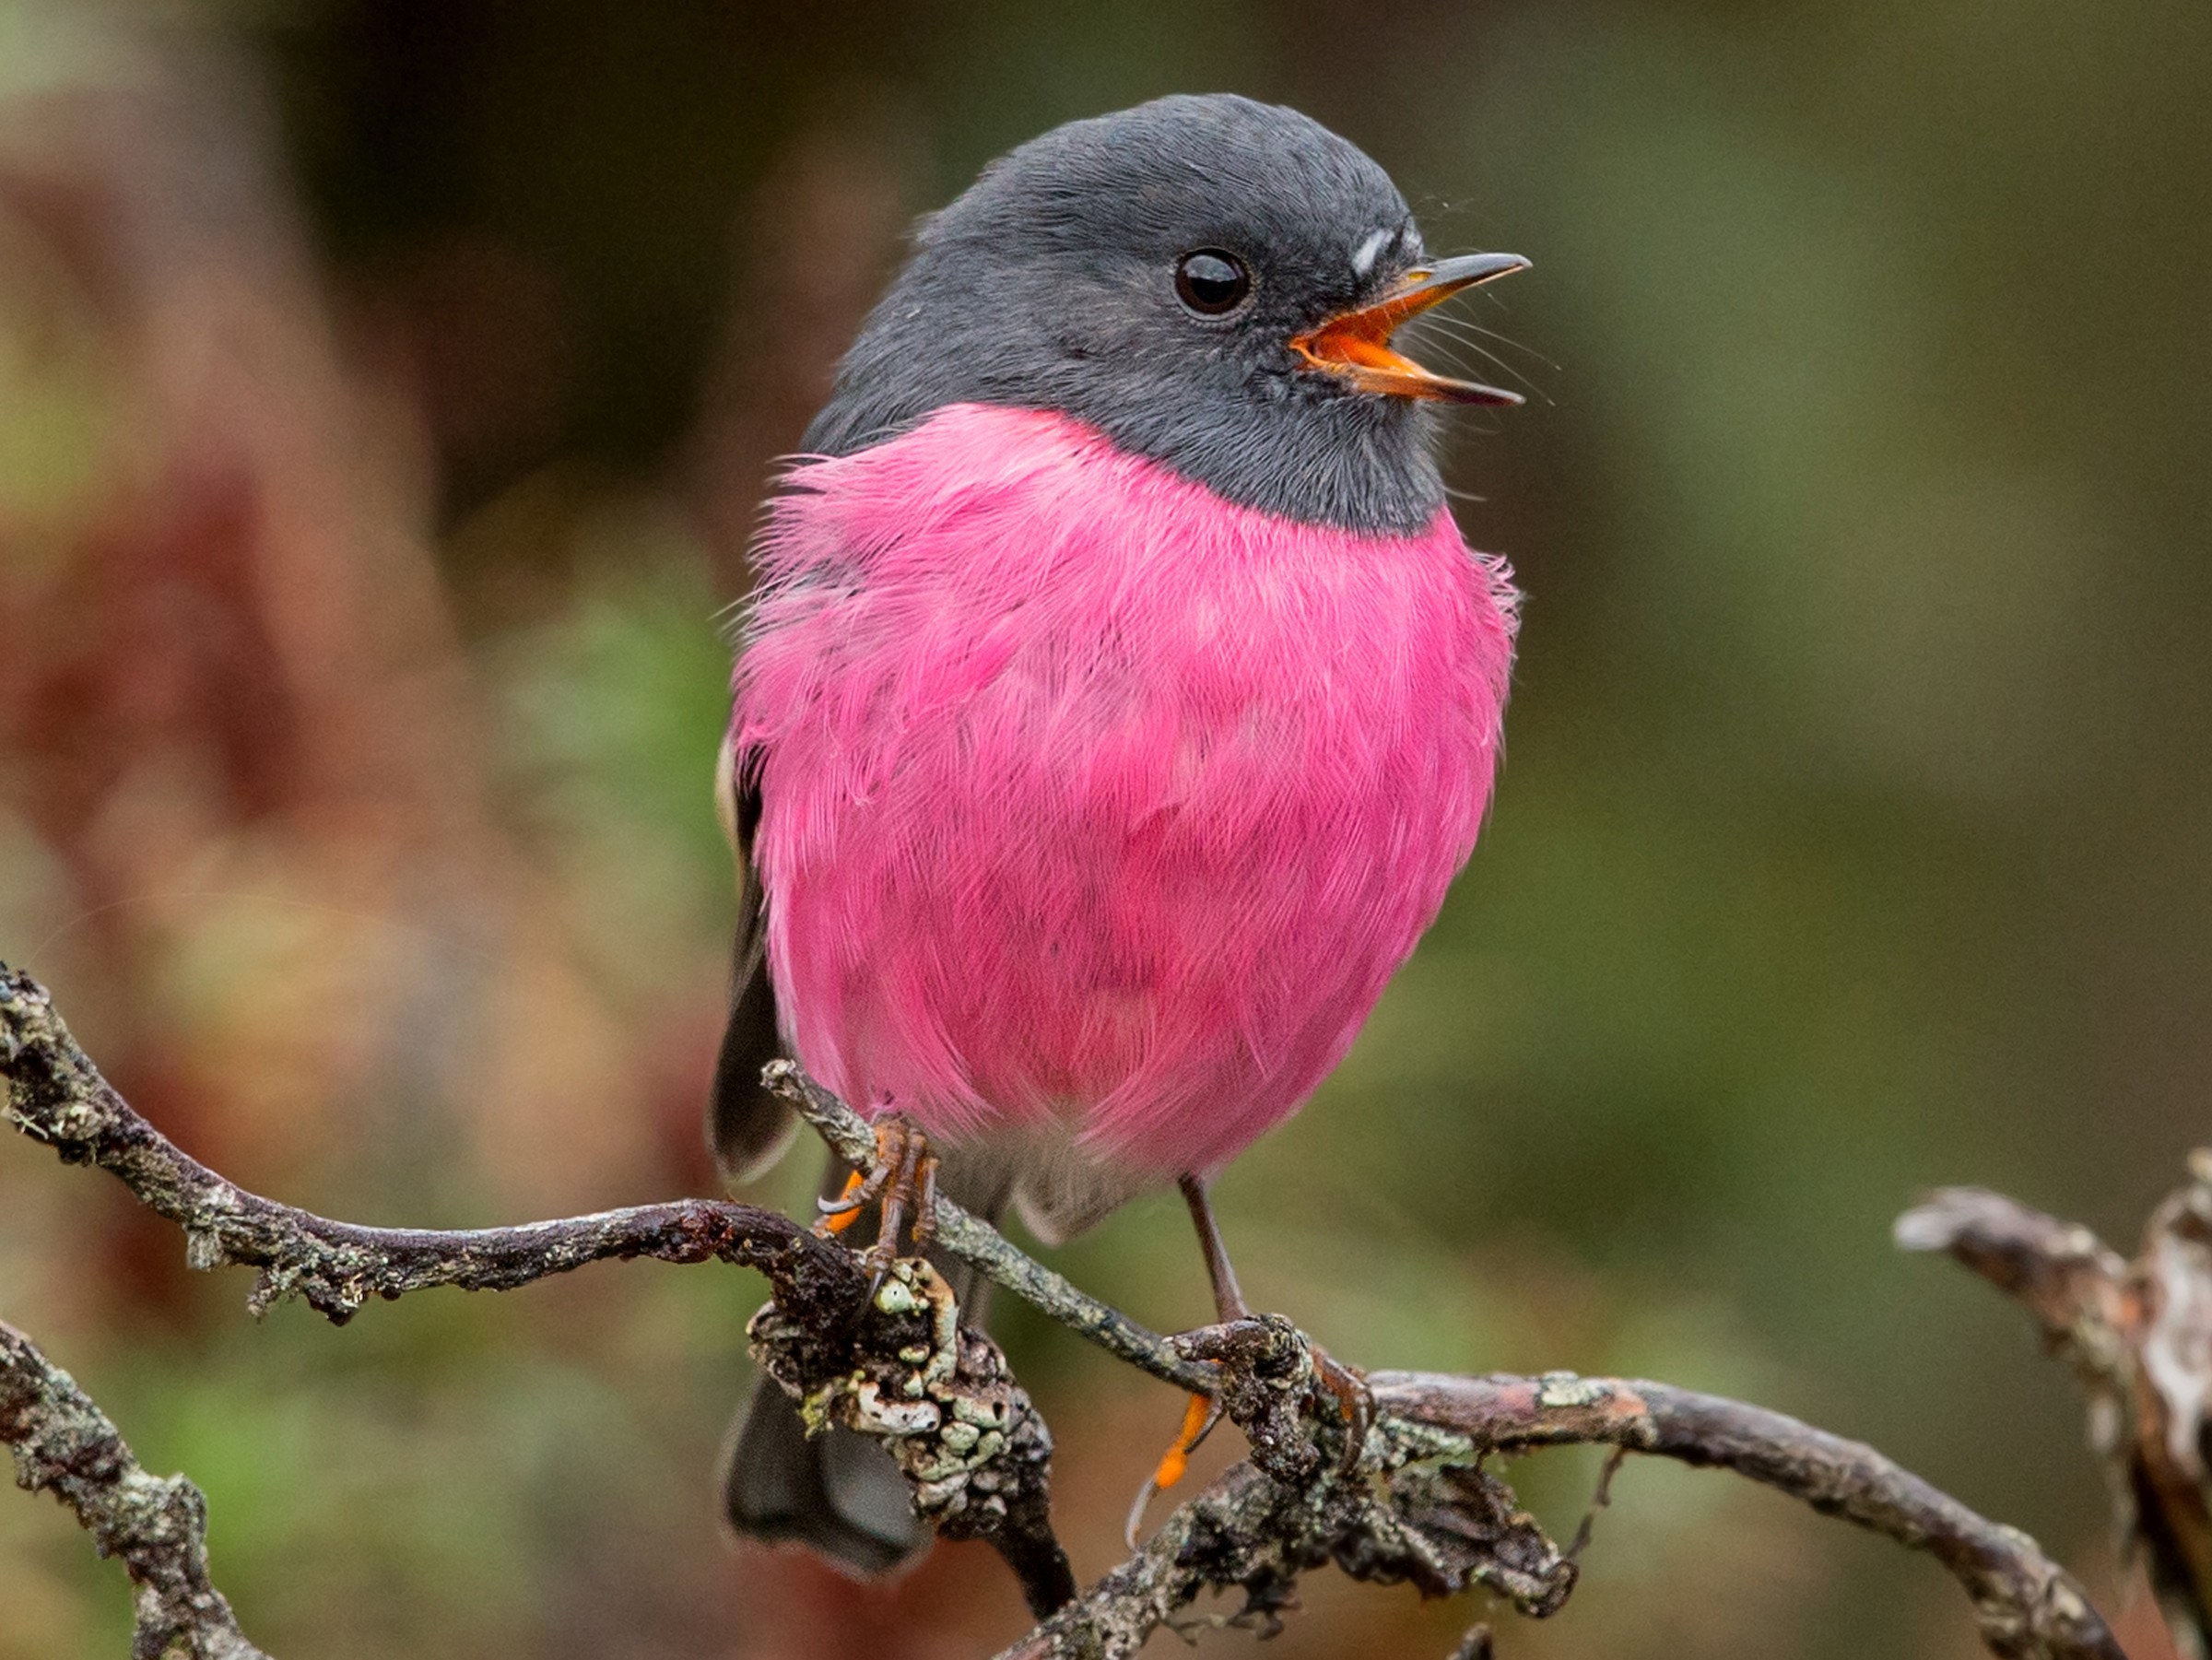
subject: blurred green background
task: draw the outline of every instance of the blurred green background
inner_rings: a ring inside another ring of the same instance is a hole
[[[2127,1242],[2212,1129],[2212,11],[2201,0],[1592,3],[804,6],[432,0],[105,8],[0,0],[0,957],[41,974],[115,1083],[191,1149],[266,1193],[364,1221],[477,1224],[713,1190],[695,1127],[722,1002],[730,882],[707,791],[725,693],[717,611],[744,592],[744,538],[773,456],[794,442],[912,217],[1042,127],[1173,89],[1230,88],[1295,103],[1368,147],[1400,179],[1438,249],[1512,248],[1536,267],[1462,312],[1489,333],[1441,347],[1483,377],[1523,376],[1528,407],[1457,425],[1451,463],[1470,538],[1511,556],[1530,595],[1496,814],[1442,920],[1314,1107],[1238,1164],[1219,1197],[1249,1290],[1364,1364],[1640,1372],[1746,1395],[1866,1439],[2065,1556],[2117,1610],[2130,1601],[2069,1384],[1994,1293],[1888,1245],[1889,1219],[1929,1183],[1983,1182]],[[296,1660],[982,1655],[1023,1629],[1018,1598],[981,1547],[945,1548],[899,1585],[857,1592],[802,1558],[737,1551],[716,1533],[709,1480],[758,1287],[735,1271],[606,1266],[502,1299],[421,1296],[334,1331],[296,1307],[252,1325],[242,1277],[187,1277],[179,1241],[99,1179],[0,1143],[0,1308],[96,1392],[153,1468],[188,1470],[210,1494],[216,1572],[258,1642]],[[1964,1605],[1935,1568],[1717,1476],[1630,1468],[1563,1616],[1500,1631],[1505,1656],[1959,1656],[1977,1653]],[[1122,1509],[1180,1416],[1176,1399],[1014,1310],[1006,1336],[1058,1431],[1061,1513],[1086,1577],[1116,1560]],[[0,1660],[125,1653],[126,1595],[54,1505],[0,1501]],[[1205,1283],[1177,1205],[1151,1200],[1055,1260],[1155,1325],[1195,1324]],[[1274,1654],[1443,1654],[1474,1610],[1319,1578]],[[1563,1456],[1518,1466],[1532,1501],[1571,1527],[1594,1469]],[[2138,1601],[2125,1626],[2137,1660],[2167,1653]]]

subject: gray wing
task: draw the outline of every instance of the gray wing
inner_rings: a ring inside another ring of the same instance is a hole
[[[733,1183],[747,1180],[773,1163],[788,1143],[797,1124],[790,1107],[760,1087],[760,1069],[782,1054],[775,991],[765,959],[765,892],[750,854],[761,810],[758,755],[737,752],[726,739],[716,771],[717,809],[736,860],[739,901],[729,1008],[709,1101],[706,1127],[710,1146],[725,1179]]]

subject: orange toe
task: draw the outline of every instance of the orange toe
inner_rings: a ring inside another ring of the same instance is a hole
[[[862,1214],[865,1207],[855,1207],[850,1209],[829,1213],[821,1219],[821,1224],[830,1235],[841,1234],[852,1226]],[[840,1202],[850,1197],[865,1184],[865,1177],[857,1170],[849,1173]]]
[[[1188,1398],[1183,1420],[1175,1441],[1162,1456],[1153,1476],[1152,1486],[1157,1490],[1165,1490],[1180,1481],[1187,1470],[1189,1454],[1202,1436],[1211,1419],[1213,1405],[1212,1396],[1194,1393]]]

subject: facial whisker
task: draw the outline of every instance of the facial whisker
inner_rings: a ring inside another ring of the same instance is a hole
[[[1434,321],[1475,333],[1503,347],[1524,353],[1547,369],[1558,371],[1560,365],[1528,345],[1500,332],[1488,328],[1464,316],[1455,315],[1447,317],[1438,316]]]
[[[1480,342],[1487,341],[1523,353],[1546,369],[1558,372],[1560,365],[1510,336],[1487,329],[1462,317],[1431,314],[1421,318],[1409,325],[1408,332],[1413,333],[1425,328],[1434,328],[1454,342],[1483,353],[1492,363],[1504,361]]]
[[[1459,319],[1423,317],[1410,326],[1409,334],[1432,329],[1444,344],[1473,354],[1505,376],[1525,387],[1531,394],[1548,404],[1554,400],[1523,369],[1479,341],[1458,332]]]

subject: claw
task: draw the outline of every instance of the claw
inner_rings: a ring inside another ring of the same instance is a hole
[[[1338,1474],[1348,1476],[1356,1470],[1376,1414],[1372,1393],[1363,1373],[1336,1360],[1316,1344],[1311,1351],[1317,1383],[1334,1399],[1347,1425],[1344,1445],[1338,1460]]]

